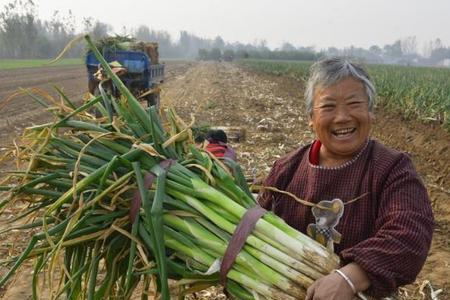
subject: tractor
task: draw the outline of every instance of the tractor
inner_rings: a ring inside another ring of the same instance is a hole
[[[122,81],[131,92],[138,100],[147,101],[148,106],[156,105],[159,108],[160,94],[160,85],[164,80],[164,75],[165,67],[164,63],[159,63],[158,44],[154,43],[135,42],[134,39],[123,43],[119,43],[112,46],[111,42],[100,49],[103,56],[110,65],[113,71],[120,77]],[[85,62],[87,68],[88,78],[88,89],[91,94],[99,96],[101,87],[107,93],[117,98],[120,97],[120,92],[110,79],[106,77],[97,58],[90,50],[86,55]]]

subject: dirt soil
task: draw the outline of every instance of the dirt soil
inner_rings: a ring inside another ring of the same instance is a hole
[[[171,105],[187,121],[193,116],[198,124],[217,126],[237,126],[246,130],[246,139],[237,143],[231,143],[238,154],[238,159],[248,176],[263,177],[269,170],[275,159],[304,143],[309,143],[313,136],[307,124],[307,119],[302,101],[303,83],[294,79],[257,73],[230,63],[178,63],[167,65],[168,77],[162,91],[162,106]],[[429,295],[431,286],[434,290],[443,289],[437,299],[450,299],[450,204],[448,200],[450,196],[450,136],[436,124],[423,124],[415,120],[405,120],[398,116],[378,109],[376,113],[376,121],[373,136],[389,146],[409,153],[428,187],[437,221],[431,251],[426,263],[415,284],[410,285],[400,291],[404,299],[421,299],[420,290]],[[20,87],[38,86],[50,90],[48,83],[53,82],[64,88],[70,97],[80,98],[86,88],[86,75],[83,67],[59,67],[57,68],[25,69],[10,71],[0,71],[0,108],[4,98]],[[25,126],[47,122],[51,116],[38,108],[28,97],[14,99],[6,108],[0,109],[0,155]],[[0,292],[4,299],[30,299],[30,290],[31,266],[27,264],[19,273],[14,282]],[[27,237],[11,236],[0,236],[0,256],[9,255],[13,244],[15,251],[22,248]],[[225,299],[218,289],[210,289],[197,295],[197,299]],[[4,226],[6,214],[0,217],[0,229]],[[8,163],[0,166],[0,170],[12,166]],[[0,268],[0,275],[6,270]]]

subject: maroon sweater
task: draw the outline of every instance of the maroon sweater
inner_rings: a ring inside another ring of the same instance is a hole
[[[368,293],[374,296],[385,296],[395,291],[397,287],[414,281],[425,261],[431,243],[434,221],[430,203],[425,186],[416,172],[410,159],[406,154],[387,148],[375,140],[370,140],[365,149],[349,163],[334,168],[311,165],[308,158],[311,144],[301,148],[276,161],[264,185],[273,186],[292,193],[303,199],[316,203],[323,200],[341,199],[345,202],[368,192],[367,196],[345,206],[344,213],[336,228],[342,235],[341,243],[335,246],[335,252],[347,263],[354,261],[366,271],[371,283]],[[288,196],[266,190],[259,198],[260,204],[265,208],[273,211],[293,227],[305,233],[308,224],[315,222],[310,208],[300,204]]]

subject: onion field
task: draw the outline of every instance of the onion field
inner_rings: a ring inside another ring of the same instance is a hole
[[[431,122],[440,124],[446,129],[450,131],[450,68],[444,68],[416,67],[385,65],[368,65],[369,73],[374,80],[378,94],[378,105],[392,111],[401,113],[406,119],[417,118],[425,122]],[[240,63],[253,69],[276,75],[288,75],[303,80],[308,79],[309,68],[312,62],[284,61],[252,60],[242,60]]]

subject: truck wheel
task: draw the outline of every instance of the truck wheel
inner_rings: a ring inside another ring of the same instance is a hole
[[[95,96],[96,95],[95,92],[97,91],[98,93],[98,86],[99,82],[96,80],[89,80],[88,83],[88,89],[89,93],[90,93]]]
[[[157,109],[159,109],[160,102],[160,98],[159,94],[152,94],[147,97],[147,101],[148,107],[152,106],[156,106]]]

